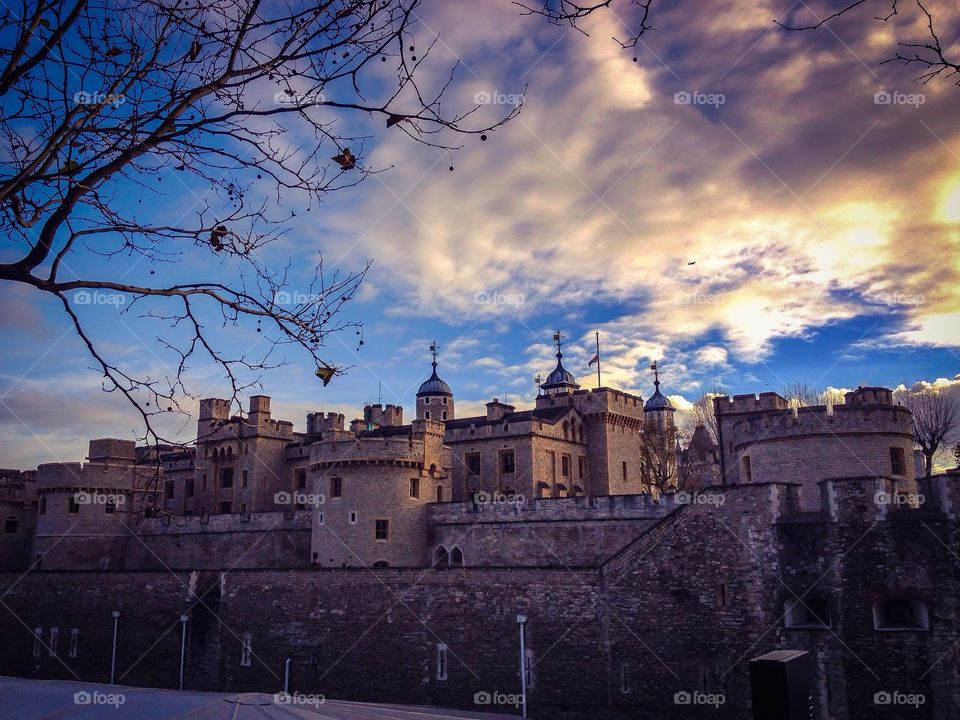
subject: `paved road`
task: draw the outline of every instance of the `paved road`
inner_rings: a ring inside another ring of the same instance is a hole
[[[182,720],[262,720],[266,718],[288,720],[492,720],[516,718],[519,714],[496,714],[437,708],[336,701],[301,695],[283,697],[260,693],[230,694],[113,686],[57,680],[31,680],[0,676],[0,720],[51,720],[58,717],[67,720]]]

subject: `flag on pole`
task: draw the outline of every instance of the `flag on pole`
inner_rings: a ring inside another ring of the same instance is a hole
[[[588,362],[588,367],[591,366],[596,363],[599,363],[599,355],[598,353]]]

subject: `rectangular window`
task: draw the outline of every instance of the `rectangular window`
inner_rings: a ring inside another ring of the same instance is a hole
[[[552,451],[547,451],[547,459],[549,470],[549,478],[551,482],[556,482],[556,454]]]
[[[246,503],[241,503],[240,506],[240,512],[242,513],[246,513],[246,509],[247,509]]]
[[[349,522],[352,524],[356,524],[357,520],[357,512],[352,510],[349,514]]]
[[[585,476],[585,457],[581,456],[578,456],[578,478],[582,480]]]
[[[244,633],[242,637],[242,648],[240,665],[246,667],[251,666],[251,657],[252,653],[251,648],[251,642],[252,638],[250,633]]]
[[[892,447],[890,448],[891,470],[892,474],[896,476],[903,476],[906,474],[905,469],[905,456],[903,448]]]
[[[443,681],[447,680],[447,646],[443,643],[437,643],[437,680]]]
[[[324,514],[319,512],[318,517],[318,524],[323,525],[324,523]]]
[[[195,481],[191,479],[186,481],[185,487],[186,491],[185,493],[186,497],[190,498],[194,497],[195,493]]]
[[[476,476],[480,475],[481,469],[481,456],[479,452],[471,452],[465,454],[465,464],[469,475]]]
[[[170,500],[174,499],[175,495],[175,485],[173,481],[167,481],[164,485],[164,495],[165,499]]]
[[[46,514],[47,506],[47,499],[45,495],[40,498],[39,511],[40,515]]]
[[[330,491],[329,493],[331,497],[342,497],[342,478],[338,477],[331,477],[330,480]]]
[[[409,493],[411,498],[420,498],[419,478],[411,478],[409,485]]]
[[[39,657],[40,655],[42,644],[42,628],[38,627],[34,629],[34,634],[33,657]]]
[[[18,520],[14,517],[10,517],[5,521],[4,528],[4,534],[16,534],[18,530]]]
[[[302,490],[306,489],[307,485],[307,473],[305,469],[301,469],[297,471],[296,488]]]
[[[742,459],[744,482],[748,483],[752,482],[752,475],[751,460],[749,456],[744,456]]]
[[[515,454],[513,450],[501,451],[501,472],[504,474],[511,474],[515,472]]]
[[[207,474],[203,472],[202,477],[202,489],[205,490],[207,489]]]
[[[571,456],[564,454],[561,458],[561,474],[565,477],[570,477],[570,470]]]
[[[375,540],[385,541],[389,539],[389,519],[375,519]]]
[[[222,514],[228,514],[232,512],[232,503],[228,501],[224,501],[219,503],[219,512]]]
[[[74,627],[71,631],[69,648],[68,653],[69,658],[77,658],[79,629]]]
[[[104,507],[105,514],[115,514],[116,503],[114,497],[110,496],[112,497],[107,497],[105,502]]]
[[[50,631],[48,647],[49,651],[49,656],[56,657],[57,655],[58,627],[52,627]]]
[[[629,669],[628,664],[624,663],[621,666],[621,693],[626,694],[630,694],[630,684]]]
[[[248,470],[244,469],[241,476],[242,478],[242,487],[246,488],[248,485]]]
[[[624,482],[626,482],[628,477],[627,462],[628,461],[622,461],[622,478]]]
[[[225,489],[233,487],[234,469],[232,468],[222,468],[220,474],[220,487]]]
[[[70,514],[79,514],[80,510],[80,506],[75,496],[71,495],[69,498],[69,505],[68,510]]]

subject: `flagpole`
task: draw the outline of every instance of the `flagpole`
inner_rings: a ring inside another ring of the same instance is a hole
[[[601,365],[600,356],[599,337],[599,333],[597,330],[596,335],[597,359],[597,375],[598,389],[602,386],[601,379]]]

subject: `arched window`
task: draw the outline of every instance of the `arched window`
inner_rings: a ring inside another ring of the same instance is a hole
[[[425,419],[429,420],[431,416],[430,415],[430,411],[425,411],[424,415]]]
[[[447,418],[447,412],[448,411],[444,410],[442,412],[442,420],[446,420]]]
[[[873,607],[874,626],[876,630],[929,630],[929,615],[926,603],[917,599],[898,597],[900,598],[887,598],[876,602]]]
[[[799,600],[792,597],[785,600],[783,608],[784,614],[784,623],[786,627],[801,628],[829,628],[831,624],[828,602],[823,598],[817,597],[806,597]]]
[[[228,461],[232,460],[233,456],[232,447],[228,447],[227,450],[227,459]]]
[[[450,554],[449,564],[452,566],[463,566],[464,563],[463,554],[460,548],[455,545]]]
[[[436,549],[434,556],[434,566],[446,566],[449,562],[447,550],[444,546],[441,546]]]
[[[431,476],[435,476],[437,469],[436,464],[432,463],[429,468],[429,472]]]
[[[387,561],[383,560],[379,560],[375,562],[374,562],[372,566],[372,567],[376,568],[380,568],[389,567],[389,563]]]

